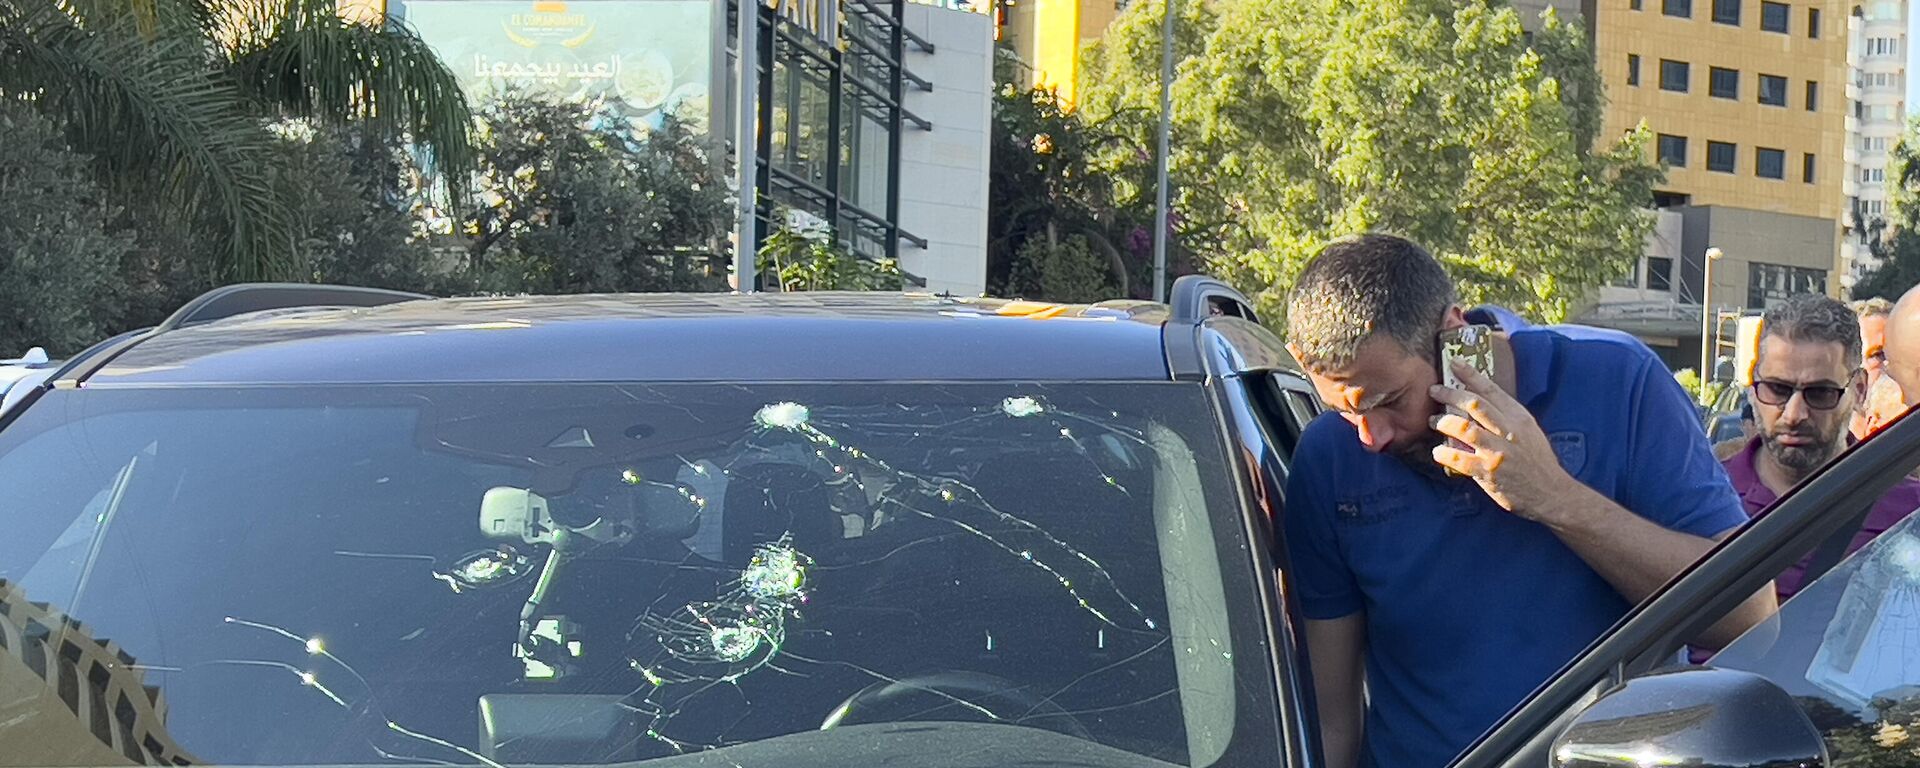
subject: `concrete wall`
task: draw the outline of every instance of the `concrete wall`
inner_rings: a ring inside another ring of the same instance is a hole
[[[1726,256],[1713,264],[1710,303],[1723,309],[1747,309],[1751,264],[1765,263],[1819,270],[1827,274],[1827,293],[1832,294],[1837,288],[1831,254],[1835,252],[1837,232],[1826,219],[1720,206],[1690,206],[1679,209],[1686,223],[1682,247],[1686,257],[1682,274],[1688,296],[1698,298],[1701,284],[1701,262],[1708,247],[1719,247]]]
[[[904,105],[907,110],[933,123],[931,131],[923,131],[910,123],[901,127],[903,140],[900,185],[900,224],[904,231],[929,241],[925,251],[903,241],[900,252],[902,269],[926,279],[928,290],[972,297],[985,292],[993,40],[993,18],[982,14],[910,3],[904,8],[908,27],[934,45],[932,55],[910,45],[905,63],[908,70],[933,83],[931,93],[909,86]]]

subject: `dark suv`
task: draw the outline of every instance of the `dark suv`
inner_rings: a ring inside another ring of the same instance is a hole
[[[1271,539],[1295,439],[1319,409],[1308,385],[1241,296],[1212,279],[1185,278],[1168,305],[1124,301],[1081,306],[875,294],[593,296],[438,300],[379,291],[308,286],[237,286],[202,297],[157,328],[116,338],[76,356],[0,419],[0,765],[613,764],[748,766],[1321,765],[1298,622]],[[1776,682],[1733,670],[1662,672],[1682,639],[1852,521],[1847,510],[1913,467],[1920,428],[1902,422],[1754,525],[1638,611],[1464,757],[1465,765],[1653,765],[1634,761],[1739,758],[1825,760],[1826,747]],[[1861,572],[1896,585],[1916,536],[1905,525],[1822,579],[1850,596]],[[1848,690],[1864,690],[1911,671],[1897,666]],[[1864,648],[1898,636],[1873,625]],[[1865,727],[1819,709],[1832,728]]]

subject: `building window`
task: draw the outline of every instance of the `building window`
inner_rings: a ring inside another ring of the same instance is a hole
[[[1657,140],[1659,161],[1671,167],[1682,168],[1686,167],[1687,153],[1687,137],[1659,134]]]
[[[1803,183],[1812,184],[1816,182],[1816,162],[1815,155],[1811,153],[1803,153]]]
[[[1806,111],[1817,111],[1818,107],[1818,83],[1814,81],[1807,81],[1805,84],[1805,102],[1804,106]]]
[[[1763,74],[1759,76],[1758,99],[1761,104],[1783,107],[1787,105],[1787,88],[1788,80],[1784,77]]]
[[[1663,59],[1661,63],[1661,90],[1685,93],[1689,90],[1690,66],[1687,62],[1683,62]]]
[[[1757,148],[1756,153],[1756,175],[1763,178],[1774,179],[1784,179],[1784,166],[1785,152],[1779,149]]]
[[[1710,96],[1718,98],[1738,100],[1738,92],[1739,74],[1738,70],[1729,69],[1718,67],[1710,67]]]
[[[1755,262],[1750,264],[1748,308],[1763,310],[1793,295],[1810,293],[1825,294],[1827,274],[1825,270],[1805,268]]]
[[[1632,289],[1638,289],[1642,287],[1640,281],[1640,271],[1644,264],[1644,259],[1640,262],[1636,262],[1630,269],[1628,273],[1614,280],[1611,284],[1617,287]]]
[[[1741,22],[1741,0],[1713,0],[1712,15],[1712,20],[1716,23],[1738,26]]]
[[[1648,257],[1647,262],[1647,286],[1648,290],[1671,291],[1671,276],[1673,264],[1672,259],[1664,257]]]
[[[1639,86],[1640,82],[1640,57],[1635,54],[1627,54],[1627,81],[1630,86]]]
[[[1630,6],[1631,10],[1638,11],[1642,10],[1642,0],[1630,0]]]
[[[1808,11],[1808,37],[1814,39],[1818,39],[1821,35],[1820,27],[1822,18],[1820,9],[1811,7]]]
[[[1691,0],[1663,0],[1663,13],[1668,16],[1687,18],[1691,18]]]
[[[1761,6],[1761,28],[1765,31],[1786,34],[1790,32],[1790,6],[1784,3],[1762,1]]]
[[[1871,18],[1877,20],[1888,20],[1895,21],[1900,20],[1902,3],[1890,2],[1878,2],[1874,4]]]
[[[1708,152],[1707,159],[1707,170],[1722,173],[1736,173],[1737,144],[1715,141],[1709,141],[1707,145]]]

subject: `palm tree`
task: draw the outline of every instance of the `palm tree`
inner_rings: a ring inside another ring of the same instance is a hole
[[[470,109],[455,79],[419,37],[397,23],[371,24],[344,19],[338,0],[0,0],[0,97],[27,103],[65,126],[73,149],[94,157],[104,184],[125,200],[145,195],[162,201],[173,214],[211,223],[217,241],[210,264],[200,265],[216,282],[292,278],[298,266],[289,262],[297,227],[288,203],[269,179],[274,147],[269,121],[290,116],[361,127],[375,140],[409,140],[423,147],[456,186],[472,163]]]

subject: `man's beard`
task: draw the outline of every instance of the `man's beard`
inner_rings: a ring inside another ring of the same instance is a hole
[[[1803,479],[1838,455],[1843,446],[1840,440],[1838,431],[1833,435],[1820,435],[1810,426],[1777,431],[1770,430],[1763,438],[1764,447],[1778,464],[1796,474],[1796,480]],[[1809,445],[1793,446],[1781,444],[1778,438],[1792,436],[1812,441]]]
[[[1438,479],[1445,479],[1450,477],[1445,467],[1437,463],[1433,456],[1433,449],[1445,443],[1446,437],[1431,431],[1403,446],[1395,446],[1390,453],[1417,473]]]

